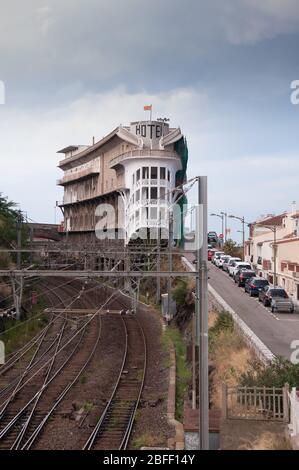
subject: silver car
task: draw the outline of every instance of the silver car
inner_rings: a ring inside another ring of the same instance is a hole
[[[294,304],[292,300],[288,297],[284,297],[276,296],[272,298],[271,303],[271,310],[273,313],[276,312],[285,312],[294,313]]]

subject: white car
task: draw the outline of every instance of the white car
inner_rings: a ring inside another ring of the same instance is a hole
[[[245,269],[252,270],[251,265],[250,263],[241,261],[242,262],[236,262],[235,265],[232,270],[232,277],[234,278],[235,275],[239,269]]]
[[[237,262],[241,262],[241,259],[237,257],[232,257],[229,262],[228,265],[228,269],[227,269],[229,276],[232,276],[232,271],[234,267]]]
[[[218,258],[220,258],[221,255],[224,255],[224,252],[222,251],[216,251],[214,254],[214,256],[212,260],[212,261],[216,266],[216,262]]]
[[[221,257],[216,261],[218,261],[217,266],[221,269],[223,268],[223,264],[228,262],[230,260],[231,256],[227,255],[221,255]]]

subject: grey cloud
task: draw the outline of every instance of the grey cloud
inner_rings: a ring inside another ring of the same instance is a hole
[[[14,94],[21,90],[28,93],[54,94],[69,87],[75,93],[75,84],[80,83],[80,88],[96,91],[102,88],[108,89],[120,83],[126,84],[133,89],[140,88],[161,90],[168,86],[188,86],[196,80],[201,81],[205,76],[206,65],[214,61],[214,68],[226,53],[231,43],[238,45],[251,44],[283,33],[299,31],[299,16],[293,0],[279,1],[235,0],[185,0],[154,0],[150,1],[130,0],[125,1],[113,0],[49,0],[42,4],[39,0],[11,1],[2,6],[0,21],[0,42],[1,72]]]

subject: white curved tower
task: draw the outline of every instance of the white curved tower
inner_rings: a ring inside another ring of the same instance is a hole
[[[121,191],[125,208],[125,221],[126,243],[135,237],[145,238],[149,237],[157,239],[157,229],[161,228],[162,238],[167,238],[169,219],[169,209],[174,201],[173,190],[176,186],[178,171],[182,171],[183,167],[181,157],[175,149],[175,143],[183,138],[180,129],[169,129],[169,125],[164,122],[156,121],[131,122],[129,132],[138,138],[138,147],[116,156],[110,162],[110,167],[118,173],[124,173],[125,189]]]

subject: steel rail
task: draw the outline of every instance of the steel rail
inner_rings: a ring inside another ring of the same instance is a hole
[[[94,354],[100,340],[102,328],[102,324],[100,315],[99,315],[101,311],[107,304],[117,292],[114,292],[105,302],[96,313],[92,318],[94,318],[97,314],[98,318],[99,323],[100,322],[99,326],[99,330],[98,334],[97,339],[91,352],[83,366],[70,384],[68,384],[63,391],[55,401],[52,407],[42,421],[38,426],[30,437],[23,446],[20,450],[29,450],[32,446],[36,440],[38,436],[46,424],[49,418],[54,411],[69,391],[74,385],[78,380],[80,376],[84,371],[88,365]]]
[[[6,372],[13,367],[13,365],[17,363],[33,346],[40,339],[41,339],[34,354],[34,355],[29,364],[20,376],[15,379],[3,389],[0,392],[0,397],[4,395],[14,386],[16,382],[23,379],[29,372],[32,368],[36,366],[49,351],[57,341],[57,337],[55,337],[51,344],[48,347],[39,358],[38,360],[34,362],[35,357],[39,351],[45,337],[49,329],[59,318],[63,317],[65,310],[71,306],[73,302],[77,300],[78,296],[77,291],[75,298],[70,304],[66,305],[64,311],[55,317],[42,331],[39,337],[26,351],[21,354],[21,356],[16,359],[11,363],[9,365],[2,373],[2,374]],[[59,299],[61,304],[65,306],[65,301],[61,297],[61,296],[56,293],[55,294]],[[2,416],[2,409],[0,412],[0,420]],[[65,321],[67,320],[65,317]]]
[[[135,318],[138,324],[143,339],[144,351],[144,361],[142,379],[137,399],[127,427],[125,435],[120,445],[119,450],[126,450],[132,430],[135,418],[140,401],[142,393],[144,386],[145,378],[147,363],[147,351],[146,340],[145,336],[144,331],[138,319],[136,318]]]
[[[44,356],[53,346],[57,340],[57,336],[50,345],[46,351],[39,359],[39,360],[34,363],[34,359],[39,351],[44,338],[42,338],[36,350],[32,359],[31,359],[29,364],[19,378],[18,384],[16,388],[7,400],[7,401],[1,404],[4,408],[0,412],[0,419],[1,419],[9,401],[11,401],[21,388],[20,385],[25,377],[33,367],[37,365]],[[82,294],[83,290],[81,289],[78,296],[77,291],[75,297],[65,308],[63,312],[56,316],[55,320],[48,325],[47,324],[48,329],[58,318],[62,318],[65,312]],[[64,302],[59,295],[61,303],[65,303]],[[6,387],[7,392],[8,387]]]
[[[52,382],[65,366],[75,353],[80,343],[85,331],[88,322],[81,328],[83,329],[82,334],[72,351],[55,373],[49,380],[47,383],[42,385],[42,386],[35,394],[11,420],[0,433],[0,442],[4,438],[6,434],[10,431],[30,405],[31,405],[41,392],[43,392]],[[54,357],[55,357],[61,352],[62,348],[48,361],[48,362],[52,361]]]
[[[48,420],[54,411],[77,381],[88,365],[92,358],[94,354],[100,340],[101,336],[101,317],[99,316],[100,325],[98,334],[97,339],[91,352],[87,360],[76,376],[71,383],[67,386],[56,400],[52,407],[39,425],[34,432],[20,450],[29,450],[32,446],[36,440],[42,430],[45,426]]]
[[[117,391],[119,390],[120,384],[128,354],[128,330],[127,326],[123,317],[121,317],[124,325],[126,337],[125,348],[122,362],[119,374],[116,381],[115,385],[111,394],[108,402],[102,413],[100,418],[91,434],[83,447],[83,450],[92,450],[97,438],[102,425],[110,410],[113,404],[114,399]],[[127,425],[125,429],[123,437],[119,446],[119,450],[126,449],[131,433],[134,421],[139,404],[144,385],[145,376],[147,363],[147,357],[146,340],[144,332],[139,320],[135,316],[135,320],[138,325],[141,335],[143,343],[144,351],[144,358],[141,383],[140,384],[137,399],[134,401],[132,401],[132,411]],[[120,300],[117,301],[121,304],[124,305]]]
[[[40,398],[42,396],[42,392],[46,389],[42,388],[36,398],[32,408],[28,417],[25,423],[22,427],[21,431],[17,437],[11,448],[11,450],[15,449],[16,450],[18,449],[26,432],[28,428],[36,408]],[[61,329],[59,336],[59,338],[56,345],[55,353],[57,353],[59,349],[67,322],[65,321]],[[51,371],[52,371],[55,360],[55,354],[50,364],[44,380],[43,386],[47,384]]]
[[[66,344],[64,344],[54,356],[55,357],[61,353],[68,345],[82,332],[81,338],[80,338],[72,352],[47,383],[39,390],[35,394],[27,403],[12,419],[5,427],[0,433],[0,440],[2,440],[9,431],[16,423],[26,410],[36,398],[41,391],[48,387],[48,386],[56,377],[60,371],[64,368],[66,364],[71,358],[74,354],[80,343],[83,337],[87,327],[92,321],[100,312],[109,301],[116,295],[118,291],[113,293],[99,309],[96,313],[91,316],[85,323],[73,336]],[[19,391],[28,383],[45,367],[53,360],[53,356],[31,377],[20,387]]]
[[[95,427],[82,449],[83,450],[91,450],[97,437],[100,428],[105,418],[110,407],[119,385],[124,369],[125,362],[127,357],[128,347],[128,334],[126,325],[124,319],[122,318],[125,334],[125,345],[123,357],[119,374],[112,392],[108,402],[99,419]]]

